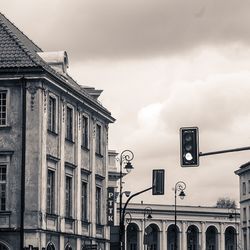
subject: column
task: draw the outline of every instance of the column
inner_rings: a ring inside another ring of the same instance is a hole
[[[76,120],[75,133],[75,163],[77,167],[75,171],[76,189],[75,205],[76,209],[76,233],[80,235],[82,234],[81,219],[82,221],[81,210],[81,202],[82,204],[81,197],[81,149],[82,135],[81,137],[82,131],[82,111],[79,107],[76,111],[76,115],[75,122]],[[77,245],[77,249],[80,249],[80,245],[79,248]]]
[[[40,200],[40,209],[42,217],[41,226],[42,229],[46,229],[46,216],[45,218],[46,212],[46,198],[47,190],[46,186],[47,182],[47,156],[46,152],[47,148],[46,149],[47,129],[47,104],[48,90],[44,89],[42,92],[42,102],[41,107],[43,111],[44,112],[41,112],[42,117],[41,122],[41,140],[42,144],[41,149],[41,164],[40,169],[41,173],[40,178],[40,193],[41,191]],[[45,246],[46,242],[46,238],[45,240],[43,240],[42,246]]]
[[[224,229],[224,223],[220,223],[220,235],[219,233],[220,238],[219,236],[220,240],[219,239],[220,243],[219,249],[221,250],[225,250],[225,244]]]
[[[89,208],[90,216],[91,227],[90,230],[90,236],[95,237],[96,235],[96,206],[95,202],[96,192],[96,182],[95,178],[96,170],[96,164],[95,166],[96,160],[95,154],[96,140],[95,142],[96,134],[96,118],[92,116],[92,120],[90,130],[93,133],[90,133],[90,142],[91,140],[90,147],[90,171],[92,171],[90,178],[90,184],[89,182],[90,192],[90,210]]]
[[[181,236],[180,234],[181,238],[181,247],[180,249],[186,250],[187,248],[187,232],[186,234],[187,228],[187,222],[183,221],[182,223]]]
[[[206,231],[205,224],[206,226],[205,222],[201,222],[201,250],[205,250],[206,248]]]
[[[64,218],[65,206],[65,195],[64,197],[65,191],[65,128],[66,110],[67,106],[66,101],[63,97],[61,100],[59,112],[60,120],[59,118],[61,129],[60,127],[61,131],[59,141],[59,148],[60,162],[58,165],[58,179],[59,183],[58,198],[59,222],[58,220],[59,227],[58,227],[61,232],[65,232],[65,222]],[[60,236],[60,247],[62,247],[61,243],[63,239],[64,238]],[[63,243],[64,245],[64,240]]]
[[[160,249],[166,250],[167,248],[166,233],[166,221],[162,221],[162,241],[161,239],[162,244]]]

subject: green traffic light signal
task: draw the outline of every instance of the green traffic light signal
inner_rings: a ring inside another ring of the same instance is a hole
[[[180,129],[180,136],[181,144],[180,148],[181,166],[184,167],[195,167],[199,166],[199,153],[198,128],[196,127],[184,127]]]

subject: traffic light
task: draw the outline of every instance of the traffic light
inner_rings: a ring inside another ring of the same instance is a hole
[[[199,147],[198,128],[196,127],[184,127],[180,129],[180,139],[181,143],[180,150],[181,166],[184,167],[195,167],[199,166]]]
[[[155,195],[164,195],[164,191],[165,170],[163,169],[155,169],[153,170],[152,187],[153,185],[152,194]]]

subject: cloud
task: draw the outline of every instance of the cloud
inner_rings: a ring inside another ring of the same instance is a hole
[[[222,48],[226,44],[232,44],[236,43],[249,44],[250,33],[248,25],[250,18],[248,11],[250,2],[246,1],[237,2],[232,0],[212,1],[205,1],[191,0],[187,2],[181,0],[171,1],[163,0],[153,1],[131,0],[124,1],[108,0],[102,2],[94,0],[52,1],[45,0],[35,1],[27,0],[21,1],[4,1],[2,5],[2,11],[26,33],[45,50],[67,50],[73,60],[91,60],[95,59],[118,60],[129,58],[161,57],[183,53],[201,46],[218,46]]]

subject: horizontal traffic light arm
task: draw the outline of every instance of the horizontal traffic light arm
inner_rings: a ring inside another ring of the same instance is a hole
[[[227,149],[229,150],[214,151],[205,153],[199,152],[199,156],[205,156],[219,154],[234,152],[243,151],[250,150],[250,147],[240,147],[242,148]]]

